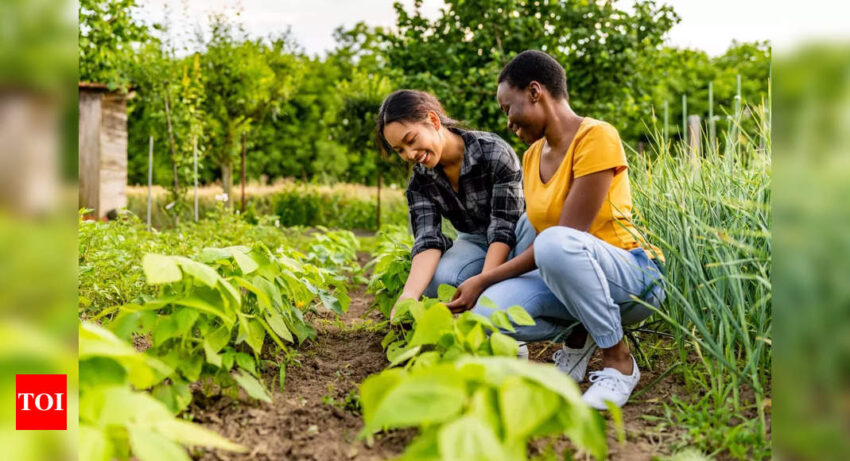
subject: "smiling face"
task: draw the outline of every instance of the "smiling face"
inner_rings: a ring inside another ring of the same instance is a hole
[[[387,142],[403,161],[411,163],[420,163],[429,168],[435,168],[440,160],[443,147],[443,139],[439,133],[441,124],[438,116],[433,112],[429,112],[425,120],[418,122],[408,122],[398,121],[389,123],[384,127],[383,134]]]
[[[525,144],[531,144],[543,137],[545,124],[545,117],[539,101],[542,94],[542,86],[537,82],[532,81],[526,89],[519,89],[510,85],[506,80],[498,84],[497,95],[497,100],[502,110],[508,117],[508,129],[516,134]]]

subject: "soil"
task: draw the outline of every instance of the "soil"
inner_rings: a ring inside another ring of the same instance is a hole
[[[400,430],[376,435],[370,445],[356,438],[363,424],[359,411],[346,403],[347,398],[367,376],[381,371],[387,364],[381,345],[383,334],[375,325],[382,321],[380,314],[368,309],[374,299],[360,286],[350,293],[352,300],[347,314],[338,322],[331,314],[312,317],[318,331],[317,338],[298,347],[297,362],[287,368],[284,393],[275,385],[272,403],[256,402],[242,395],[238,401],[223,396],[207,398],[197,391],[189,412],[198,423],[248,448],[248,453],[237,454],[221,451],[197,451],[193,457],[204,460],[381,460],[399,456],[417,433],[413,430]],[[676,373],[665,377],[622,410],[626,439],[622,445],[618,442],[614,424],[608,419],[608,440],[611,460],[649,460],[656,456],[669,454],[669,445],[680,435],[677,428],[658,428],[643,416],[662,415],[663,407],[659,402],[668,401],[671,394],[684,395],[684,385]],[[558,453],[570,449],[570,442],[565,437],[536,441],[530,445],[529,455],[537,455],[553,449]],[[671,360],[653,356],[653,369],[642,370],[641,383],[636,392],[653,382],[667,369]],[[530,345],[531,360],[547,362],[557,346],[548,342]],[[588,369],[597,369],[600,361],[598,351]],[[270,370],[265,382],[276,382],[276,370]],[[360,254],[361,265],[368,256]]]

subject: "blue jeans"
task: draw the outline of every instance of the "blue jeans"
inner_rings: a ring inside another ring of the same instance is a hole
[[[486,235],[459,233],[452,246],[442,255],[434,275],[431,281],[424,292],[424,296],[433,298],[437,297],[437,289],[440,284],[447,284],[456,287],[468,278],[481,273],[489,246]],[[527,216],[524,212],[517,222],[515,229],[516,244],[509,254],[508,260],[525,251],[535,239],[536,233],[533,227],[528,220]]]
[[[516,333],[504,332],[518,340],[527,342],[564,339],[577,322],[584,326],[600,348],[609,348],[617,344],[623,337],[622,325],[640,322],[652,314],[652,309],[633,301],[634,296],[657,308],[665,297],[660,267],[640,248],[629,251],[614,246],[586,232],[563,226],[556,226],[544,230],[534,241],[534,255],[538,269],[491,286],[481,295],[490,299],[501,310],[518,304],[526,309],[536,322],[533,326],[515,325]],[[488,317],[494,310],[482,306],[480,302],[472,311]]]

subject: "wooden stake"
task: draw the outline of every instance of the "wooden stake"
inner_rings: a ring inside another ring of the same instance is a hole
[[[194,187],[194,221],[198,223],[199,217],[199,211],[198,182],[198,169],[197,146],[197,139],[196,135],[193,139],[193,165]]]
[[[242,135],[241,166],[241,212],[244,216],[245,210],[245,190],[246,174],[245,170],[246,156],[246,135],[244,132]]]
[[[151,232],[151,221],[152,199],[152,184],[153,156],[153,149],[154,141],[153,136],[149,136],[149,160],[148,164],[149,168],[148,177],[148,184],[147,207],[147,214],[146,216],[147,230]]]

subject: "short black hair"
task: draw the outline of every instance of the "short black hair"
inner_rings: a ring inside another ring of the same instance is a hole
[[[545,52],[534,50],[526,50],[514,57],[502,70],[498,78],[498,83],[506,81],[515,88],[524,89],[533,81],[540,82],[556,98],[568,99],[566,74],[564,68],[551,56]]]

